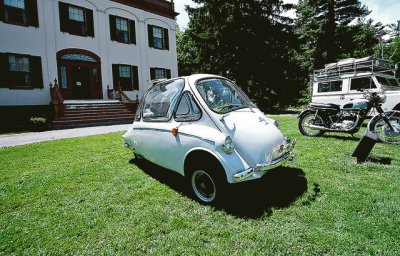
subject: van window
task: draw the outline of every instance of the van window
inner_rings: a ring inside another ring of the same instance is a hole
[[[395,78],[383,77],[378,76],[376,77],[379,83],[384,86],[395,86],[400,87],[400,85],[398,81]]]
[[[350,90],[354,91],[359,91],[365,89],[369,89],[376,88],[376,86],[372,78],[370,77],[363,77],[361,78],[353,78],[351,79],[351,83]]]
[[[325,92],[335,92],[342,91],[342,81],[330,81],[328,82],[322,82],[318,83],[318,92],[322,93]]]

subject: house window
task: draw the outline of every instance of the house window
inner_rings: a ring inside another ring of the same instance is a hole
[[[159,27],[153,27],[153,32],[152,30],[153,36],[153,47],[159,49],[163,49],[163,36],[162,29]]]
[[[132,20],[126,19],[121,17],[110,15],[110,30],[111,40],[123,43],[132,44],[136,44],[135,26],[135,22]]]
[[[16,24],[14,25],[32,26],[38,27],[38,23],[37,4],[36,0],[28,0],[30,1],[22,0],[0,0],[0,20],[3,20],[5,23]]]
[[[67,70],[66,66],[61,66],[61,88],[63,89],[67,89],[68,86],[67,81]]]
[[[41,58],[37,56],[32,56],[17,54],[4,53],[0,53],[0,70],[2,70],[2,74],[0,77],[0,87],[5,88],[43,88],[42,73]]]
[[[120,85],[122,89],[122,90],[127,91],[139,90],[138,74],[138,70],[137,66],[115,64],[114,64],[112,65],[113,73],[113,77],[114,89],[117,89]]]
[[[148,34],[149,46],[156,49],[164,49],[169,50],[169,42],[168,29],[162,28],[157,26],[149,25],[148,26]]]
[[[170,69],[158,68],[150,68],[150,74],[151,80],[158,79],[163,79],[167,78],[167,79],[171,78],[171,71]]]
[[[92,73],[95,86],[95,87],[99,87],[99,81],[98,70],[97,68],[93,68]]]
[[[330,92],[338,92],[342,91],[342,81],[330,81],[328,82],[320,82],[318,85],[318,91],[319,93]]]
[[[85,21],[84,16],[84,9],[75,7],[73,6],[69,6],[68,9],[69,19],[73,21],[81,22],[83,23]]]
[[[89,36],[94,37],[93,13],[93,11],[85,8],[60,2],[59,1],[60,24],[60,31],[65,32],[75,35],[82,36]]]

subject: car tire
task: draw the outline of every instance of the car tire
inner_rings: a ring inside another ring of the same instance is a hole
[[[135,153],[134,154],[134,161],[137,163],[143,162],[144,158],[144,157]]]
[[[216,205],[220,204],[225,193],[227,185],[226,179],[218,166],[209,166],[206,164],[200,164],[193,168],[192,169],[188,178],[190,189],[194,197],[201,203],[207,205]]]

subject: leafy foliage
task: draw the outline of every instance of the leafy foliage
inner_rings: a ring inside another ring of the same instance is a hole
[[[178,42],[180,69],[181,75],[187,75],[193,73],[210,73],[222,75],[232,79],[262,108],[267,110],[273,107],[280,107],[293,103],[294,99],[298,98],[301,90],[302,78],[299,67],[293,60],[295,49],[298,44],[291,25],[292,20],[280,14],[285,10],[291,9],[292,5],[286,4],[279,0],[270,1],[236,0],[227,2],[223,1],[197,0],[198,7],[186,7],[190,17],[188,28],[178,36]]]
[[[370,13],[365,5],[363,5],[357,0],[300,0],[296,9],[298,17],[296,21],[296,33],[300,39],[300,47],[302,51],[301,58],[305,61],[310,63],[309,67],[310,71],[315,68],[319,68],[327,63],[334,62],[344,53],[354,52],[356,49],[348,49],[360,34],[370,39],[371,35],[365,25],[361,22],[355,26],[349,26],[350,22],[363,17]],[[362,40],[358,47],[363,48],[362,44],[366,40]]]

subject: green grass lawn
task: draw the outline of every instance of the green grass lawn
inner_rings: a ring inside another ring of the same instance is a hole
[[[334,255],[400,255],[400,161],[399,146],[376,144],[371,156],[382,158],[388,164],[368,163],[358,165],[353,163],[351,154],[357,143],[350,135],[339,135],[310,138],[302,136],[298,133],[296,117],[277,117],[285,134],[298,140],[296,148],[297,160],[269,173],[261,181],[232,186],[232,196],[228,198],[226,205],[219,209],[201,205],[189,197],[181,178],[173,173],[147,163],[137,166],[128,162],[132,154],[122,146],[122,133],[118,133],[55,141],[12,148],[0,149],[0,254],[122,254],[227,255],[231,254],[248,255],[286,254],[313,255],[329,254]],[[364,129],[356,136],[361,136]]]

